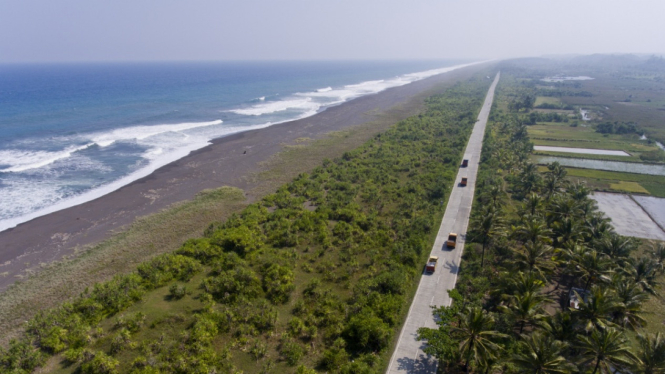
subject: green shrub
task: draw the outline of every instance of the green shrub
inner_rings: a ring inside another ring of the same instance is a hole
[[[187,287],[183,285],[174,284],[169,287],[169,297],[174,300],[178,300],[183,298],[187,293]]]

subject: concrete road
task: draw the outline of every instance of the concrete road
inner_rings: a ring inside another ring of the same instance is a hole
[[[417,340],[417,330],[422,327],[436,328],[436,324],[432,312],[432,306],[450,305],[451,301],[446,291],[455,287],[459,266],[464,245],[471,208],[473,200],[476,178],[485,129],[492,104],[495,89],[501,74],[497,74],[489,90],[484,103],[465,150],[464,158],[469,160],[468,167],[459,169],[454,187],[450,195],[447,207],[431,253],[439,258],[436,270],[431,274],[423,273],[418,288],[387,370],[388,374],[397,373],[436,373],[437,360],[421,352],[425,342]],[[450,232],[458,233],[457,247],[451,251],[444,245]],[[468,177],[468,183],[466,187],[459,186],[462,177]]]

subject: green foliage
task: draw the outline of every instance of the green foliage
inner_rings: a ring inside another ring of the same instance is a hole
[[[263,287],[268,298],[275,304],[282,304],[288,301],[290,294],[295,288],[294,282],[295,278],[293,271],[287,267],[272,263],[266,266],[263,271]]]
[[[278,351],[288,365],[297,366],[301,361],[318,362],[317,369],[343,372],[373,373],[381,370],[380,361],[397,329],[431,243],[432,235],[443,212],[443,202],[454,179],[465,146],[489,82],[484,79],[474,79],[427,100],[424,114],[406,119],[360,147],[303,174],[225,222],[211,224],[202,238],[188,239],[176,253],[158,256],[139,266],[136,272],[98,285],[73,302],[42,314],[27,323],[25,344],[38,356],[60,352],[77,370],[89,372],[182,373],[236,372],[230,351],[239,349],[250,355],[265,372],[271,369],[270,353]],[[136,302],[154,296],[153,291],[167,296],[166,307],[175,311],[153,319],[151,305]],[[98,333],[95,327],[107,317],[118,315],[114,330]],[[122,314],[129,307],[147,313]],[[284,337],[277,348],[274,336],[281,333]],[[311,371],[301,364],[297,371],[306,373]],[[180,299],[191,292],[193,297]],[[195,286],[182,284],[191,281]]]

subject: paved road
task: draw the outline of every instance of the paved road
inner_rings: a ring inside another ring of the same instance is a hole
[[[465,150],[464,158],[469,160],[468,168],[460,168],[456,180],[455,186],[450,194],[448,204],[436,239],[431,254],[440,257],[436,270],[433,274],[423,274],[416,293],[387,372],[391,374],[396,373],[436,373],[437,360],[423,353],[424,342],[417,340],[417,330],[422,327],[436,328],[436,324],[432,312],[431,306],[451,305],[447,290],[454,288],[456,281],[467,229],[474,193],[477,172],[485,129],[492,104],[495,89],[501,74],[497,74],[489,90],[484,103]],[[444,245],[450,231],[459,233],[457,248],[453,250],[446,249]],[[468,177],[468,185],[464,187],[458,187],[462,177]]]

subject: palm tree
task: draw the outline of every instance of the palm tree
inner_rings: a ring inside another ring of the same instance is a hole
[[[633,239],[614,234],[616,235],[610,235],[603,238],[597,242],[597,248],[615,261],[627,259],[632,251],[637,248]]]
[[[578,295],[579,303],[579,309],[572,310],[576,317],[585,324],[585,330],[590,331],[596,327],[601,329],[616,326],[611,320],[613,315],[620,307],[620,303],[610,289],[597,286],[593,286],[586,301],[585,301],[582,295]]]
[[[527,163],[522,170],[519,177],[520,181],[521,188],[524,195],[528,195],[533,191],[537,189],[541,182],[542,178],[539,173],[536,165],[531,163]]]
[[[610,223],[610,219],[606,217],[601,213],[592,213],[590,217],[587,217],[586,223],[588,227],[588,231],[593,239],[600,240],[606,236],[615,234],[614,230]]]
[[[600,373],[611,374],[617,370],[630,365],[634,356],[629,350],[622,332],[613,328],[607,328],[605,329],[594,329],[590,335],[578,335],[579,342],[577,346],[584,358],[580,365],[588,368],[593,367],[592,374],[596,374],[600,369]]]
[[[555,245],[569,241],[574,241],[582,240],[589,234],[586,228],[580,220],[574,217],[564,217],[559,220],[554,222],[552,225],[555,238]]]
[[[665,243],[661,242],[659,243],[653,242],[652,245],[652,257],[657,261],[660,272],[661,272],[665,271]]]
[[[507,336],[494,330],[494,318],[480,307],[467,308],[466,313],[458,312],[459,326],[451,328],[451,333],[457,337],[460,341],[459,347],[460,355],[465,359],[464,366],[468,374],[470,361],[472,360],[477,364],[486,361],[501,349],[493,340]]]
[[[516,276],[514,273],[503,272],[505,273],[502,273],[497,286],[491,292],[495,294],[500,294],[502,299],[507,300],[513,295],[531,293],[538,293],[545,285],[544,281],[534,273],[528,273],[518,272]]]
[[[513,236],[524,243],[528,241],[535,242],[551,243],[550,237],[552,233],[544,221],[536,216],[537,217],[530,217],[523,221],[521,225],[513,229]]]
[[[641,316],[642,312],[642,305],[648,298],[646,292],[636,283],[619,275],[615,275],[612,279],[612,286],[617,299],[620,303],[613,314],[613,321],[620,326],[634,330],[645,325],[647,321]]]
[[[659,332],[654,335],[650,334],[645,336],[640,334],[637,336],[638,340],[638,348],[636,351],[634,363],[631,367],[631,372],[635,374],[665,374],[665,340]]]
[[[606,276],[612,271],[613,262],[605,255],[594,250],[588,250],[588,251],[581,253],[581,255],[573,260],[576,272],[581,279],[585,280],[584,290],[586,291],[590,285],[600,281],[605,281],[610,279]]]
[[[654,287],[660,283],[657,279],[658,273],[658,265],[651,259],[647,257],[643,257],[639,259],[630,258],[623,268],[623,271],[626,276],[632,279],[638,284],[648,293],[655,294]]]
[[[519,369],[519,373],[546,374],[566,374],[575,371],[576,367],[568,361],[562,356],[562,352],[566,349],[567,344],[541,333],[535,333],[528,336],[524,336],[522,341],[518,342],[519,353],[513,355],[511,360]]]
[[[549,316],[539,325],[555,339],[565,342],[574,342],[579,331],[578,328],[578,321],[575,315],[569,312],[560,311],[551,316]]]
[[[518,271],[522,271],[528,274],[535,273],[539,275],[542,279],[546,280],[548,275],[552,273],[555,268],[555,264],[552,260],[553,249],[548,245],[538,242],[529,241],[522,247],[518,249],[510,249],[513,253],[513,259],[511,262]]]
[[[543,295],[529,292],[524,294],[520,294],[513,296],[508,306],[502,306],[498,308],[512,317],[519,329],[518,334],[522,335],[524,327],[528,325],[532,325],[539,321],[542,321],[546,316],[542,307],[544,303],[550,300]]]
[[[535,193],[531,193],[524,201],[522,205],[522,212],[527,214],[534,215],[542,208],[543,204],[543,198]]]
[[[503,230],[502,226],[504,222],[499,212],[494,206],[488,205],[485,210],[484,208],[474,221],[473,226],[475,228],[476,240],[480,240],[482,244],[481,267],[482,268],[484,264],[484,256],[487,245],[491,242],[494,237],[499,236],[503,234]]]

